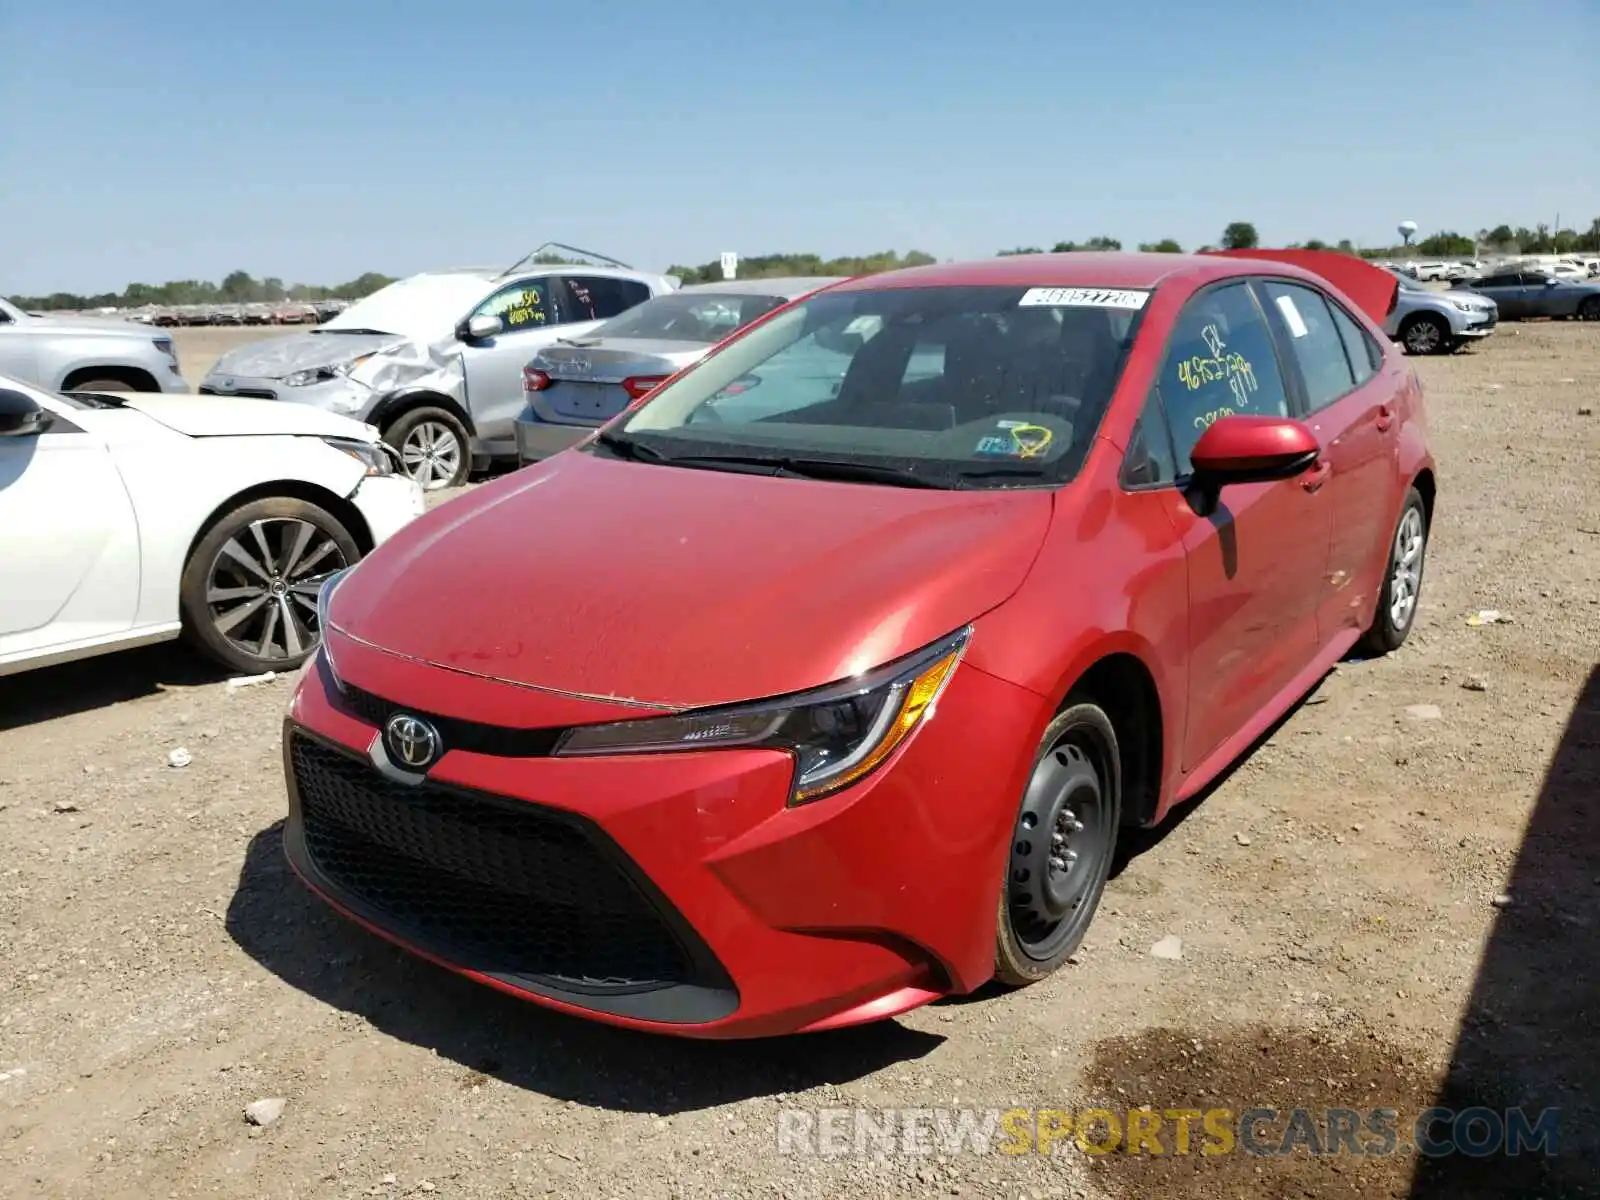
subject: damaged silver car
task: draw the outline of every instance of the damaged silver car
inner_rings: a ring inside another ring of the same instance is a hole
[[[291,401],[316,405],[375,425],[398,452],[407,472],[428,491],[462,484],[472,469],[518,453],[512,424],[523,406],[522,367],[542,348],[562,338],[581,336],[607,320],[678,286],[676,278],[638,271],[609,259],[603,266],[539,263],[543,247],[506,269],[457,269],[419,274],[379,290],[315,328],[242,346],[221,357],[199,385],[201,394]]]

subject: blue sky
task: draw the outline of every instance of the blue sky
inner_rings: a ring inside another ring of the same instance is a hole
[[[241,270],[327,284],[373,269],[400,275],[436,265],[508,262],[544,240],[566,241],[649,267],[714,259],[719,252],[926,250],[941,257],[983,257],[1001,248],[1111,233],[1128,244],[1172,235],[1188,246],[1215,240],[1228,220],[1253,220],[1267,245],[1315,237],[1388,243],[1399,220],[1470,231],[1496,222],[1585,224],[1600,213],[1600,0],[1275,0],[1005,0],[785,0],[562,3],[503,0],[277,0],[267,5],[212,0],[78,0],[55,4],[0,3],[0,99],[10,116],[0,137],[0,293],[89,292]]]

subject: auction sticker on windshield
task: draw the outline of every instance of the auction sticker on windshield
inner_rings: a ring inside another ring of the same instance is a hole
[[[1062,288],[1033,288],[1028,290],[1018,302],[1019,306],[1102,307],[1137,310],[1144,306],[1150,294],[1148,290],[1124,289]]]

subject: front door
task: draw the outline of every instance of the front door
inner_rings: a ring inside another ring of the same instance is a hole
[[[51,406],[52,424],[41,433],[0,437],[0,564],[9,564],[15,586],[0,586],[0,660],[50,647],[111,636],[131,629],[136,618],[140,584],[139,532],[122,478],[104,442],[74,422],[71,408]]]
[[[512,424],[523,403],[522,368],[546,345],[568,330],[560,327],[549,277],[529,277],[510,282],[489,295],[468,317],[491,316],[499,318],[503,327],[497,335],[478,340],[462,340],[462,352],[466,386],[466,401],[480,445],[489,453],[516,452]]]
[[[1188,772],[1246,725],[1311,663],[1318,651],[1317,605],[1333,530],[1332,505],[1314,473],[1287,481],[1224,488],[1217,512],[1198,517],[1178,490],[1173,493],[1172,512],[1185,548],[1189,577],[1189,691],[1182,768]],[[1234,414],[1290,416],[1290,403],[1271,331],[1249,285],[1241,282],[1208,289],[1190,300],[1178,321],[1156,384],[1170,429],[1180,489],[1191,469],[1189,456],[1200,435],[1215,421]]]

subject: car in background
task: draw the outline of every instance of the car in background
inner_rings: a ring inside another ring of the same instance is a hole
[[[1402,271],[1418,281],[1441,281],[1447,278],[1449,274],[1449,264],[1442,261],[1424,261],[1420,262],[1408,262],[1403,266]]]
[[[53,392],[0,376],[0,557],[7,585],[0,587],[0,675],[180,637],[233,671],[259,672],[297,668],[320,644],[316,600],[322,580],[350,566],[423,511],[421,488],[398,472],[393,455],[369,426],[312,408],[246,401],[226,406],[194,396]]]
[[[637,305],[676,289],[675,279],[622,267],[537,264],[528,258],[505,270],[463,269],[423,273],[389,285],[347,307],[315,328],[245,345],[222,356],[202,380],[199,391],[207,395],[302,402],[373,424],[400,453],[403,470],[428,490],[460,485],[474,466],[517,454],[512,425],[523,404],[522,369],[537,350],[561,337],[578,336]]]
[[[1497,272],[1464,285],[1469,291],[1495,301],[1501,320],[1517,320],[1535,318],[1574,318],[1593,321],[1600,320],[1600,282],[1579,282],[1558,278],[1542,268],[1538,270],[1513,270]]]
[[[1395,308],[1384,321],[1384,331],[1409,353],[1419,355],[1452,353],[1470,342],[1481,340],[1492,333],[1498,322],[1497,303],[1488,297],[1457,288],[1443,291],[1428,288],[1396,271],[1399,286]]]
[[[151,333],[151,327],[132,321],[103,317],[71,317],[29,314],[0,298],[0,374],[49,390],[84,389],[102,391],[187,393],[191,388],[181,374],[172,338]]]
[[[534,462],[580,441],[672,375],[706,355],[715,344],[795,298],[843,280],[841,276],[731,281],[689,286],[651,300],[580,337],[563,337],[541,351],[522,372],[527,403],[514,424],[520,461]]]
[[[1403,644],[1416,618],[1436,486],[1419,381],[1380,329],[1396,293],[1394,277],[1348,255],[1308,256],[1329,274],[1262,258],[1075,252],[905,269],[830,286],[747,326],[579,446],[491,482],[418,521],[325,588],[323,649],[296,686],[282,730],[289,803],[282,844],[297,874],[332,906],[384,936],[483,983],[566,1012],[651,1031],[712,1038],[811,1032],[884,1019],[944,996],[1042,980],[1071,958],[1091,924],[1120,843],[1199,795],[1358,643],[1377,655]],[[813,371],[818,356],[843,356],[842,380]]]

